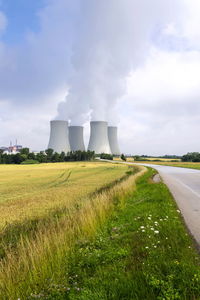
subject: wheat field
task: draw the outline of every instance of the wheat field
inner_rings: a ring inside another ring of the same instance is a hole
[[[135,175],[130,175],[130,168],[125,165],[113,164],[98,162],[67,163],[45,164],[30,166],[0,166],[0,244],[0,299],[25,299],[32,294],[35,289],[45,285],[46,279],[52,276],[56,280],[62,278],[66,273],[68,252],[73,251],[73,245],[79,240],[94,234],[99,226],[103,223],[112,209],[114,197],[120,196],[123,201],[123,195],[134,187],[135,178],[144,171],[140,166]]]
[[[42,217],[54,210],[68,206],[76,200],[110,183],[123,175],[128,168],[125,166],[110,165],[106,163],[90,162],[71,162],[67,163],[46,164],[27,166],[29,165],[0,165],[0,230],[2,230],[5,226],[14,222],[22,222],[27,219]]]

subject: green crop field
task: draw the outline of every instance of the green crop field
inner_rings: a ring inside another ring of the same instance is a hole
[[[173,299],[196,300],[200,299],[200,262],[198,253],[193,242],[186,229],[179,211],[173,199],[166,186],[162,183],[154,184],[152,178],[155,174],[154,170],[139,166],[131,166],[98,162],[82,162],[78,163],[63,163],[26,166],[0,165],[0,295],[0,300],[24,300],[28,299],[57,300],[125,300],[141,299],[154,300],[158,299],[169,300]]]

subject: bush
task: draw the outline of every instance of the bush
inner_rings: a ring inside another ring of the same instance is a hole
[[[31,160],[26,160],[21,163],[23,165],[35,164],[39,164],[39,161],[35,160],[33,160],[29,159]]]
[[[123,155],[122,153],[121,158],[124,162],[125,160],[126,162],[126,158],[124,154]]]
[[[100,156],[101,159],[113,160],[113,155],[109,154],[102,153]]]

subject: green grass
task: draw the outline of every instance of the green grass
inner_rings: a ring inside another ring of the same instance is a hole
[[[137,190],[127,194],[124,198],[118,197],[113,198],[114,207],[107,221],[100,226],[95,235],[76,240],[75,246],[63,264],[64,275],[61,281],[49,278],[42,290],[29,298],[33,300],[37,297],[41,299],[100,300],[144,300],[164,299],[169,300],[178,299],[189,300],[200,299],[200,264],[199,256],[192,240],[188,234],[179,211],[172,197],[164,183],[153,184],[151,178],[155,171],[150,170],[137,181]]]

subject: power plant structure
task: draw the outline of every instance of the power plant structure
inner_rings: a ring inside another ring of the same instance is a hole
[[[50,121],[50,138],[48,148],[55,150],[53,151],[59,153],[63,152],[67,153],[71,151],[85,151],[84,136],[83,138],[84,128],[81,126],[69,126],[67,121],[58,120]],[[120,148],[119,148],[117,132],[118,131],[117,127],[107,125],[109,124],[105,121],[90,121],[90,136],[88,148],[89,151],[93,151],[97,154],[105,153],[107,154],[120,155]]]
[[[84,128],[81,126],[70,126],[69,129],[69,140],[71,151],[85,151],[85,149],[83,133]]]
[[[104,121],[92,121],[91,123],[90,121],[91,130],[89,144],[88,149],[89,151],[93,151],[97,154],[105,153],[108,154],[112,154],[111,151],[108,136],[108,123]]]
[[[54,150],[54,152],[60,153],[63,152],[67,153],[70,152],[71,148],[70,149],[69,136],[68,123],[67,121],[55,120],[50,122],[50,138],[48,146],[49,150],[50,148]]]
[[[112,154],[117,156],[121,154],[120,151],[120,150],[118,142],[118,138],[117,131],[118,133],[118,128],[113,126],[109,126],[108,129],[108,136],[111,152]]]

